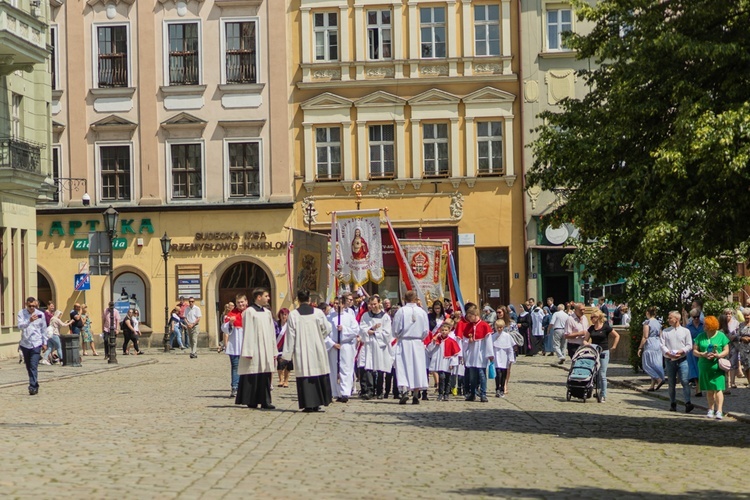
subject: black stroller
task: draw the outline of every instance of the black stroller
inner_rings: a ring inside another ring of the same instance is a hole
[[[601,348],[597,345],[585,345],[578,349],[575,353],[572,359],[572,364],[568,374],[566,399],[570,401],[572,396],[583,400],[584,404],[594,394],[598,402],[602,401],[599,389],[599,377]]]

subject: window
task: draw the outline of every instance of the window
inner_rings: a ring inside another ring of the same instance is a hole
[[[237,142],[228,144],[229,175],[230,179],[230,198],[260,197],[260,142]]]
[[[172,199],[198,199],[202,198],[202,147],[200,143],[192,143],[188,144],[170,144],[171,162],[172,194]]]
[[[448,175],[448,124],[423,124],[424,176],[443,176]]]
[[[337,180],[341,178],[341,129],[337,127],[324,128],[316,128],[316,153],[317,175],[317,180]]]
[[[367,20],[368,26],[367,30],[368,36],[369,59],[374,60],[391,59],[391,10],[367,11]]]
[[[124,87],[128,87],[128,39],[126,26],[98,26],[97,31],[98,57],[98,87],[103,88]]]
[[[445,7],[432,7],[430,8],[420,8],[420,15],[421,45],[422,58],[443,58],[446,56],[445,17]]]
[[[316,61],[338,61],[338,17],[337,13],[326,12],[320,13],[314,13],[315,58]]]
[[[107,201],[130,201],[131,197],[131,154],[130,147],[126,145],[120,145],[116,146],[101,146],[99,150],[100,154],[102,193],[102,200]]]
[[[503,123],[498,121],[490,122],[477,122],[478,174],[497,174],[502,173],[502,131]]]
[[[370,168],[370,178],[392,178],[394,175],[394,125],[370,125],[369,130]]]
[[[50,26],[50,47],[51,51],[50,58],[50,63],[51,85],[52,90],[59,90],[58,81],[58,67],[57,54],[58,56],[57,45],[58,42],[57,37],[57,33],[58,31],[56,26]]]
[[[61,169],[61,150],[59,146],[52,146],[52,174],[55,187],[55,191],[52,197],[52,202],[58,203],[61,201],[60,192],[59,181]]]
[[[500,30],[499,5],[477,5],[474,7],[475,50],[475,56],[500,56]]]
[[[181,24],[167,23],[168,37],[169,85],[198,85],[200,81],[199,42],[199,23],[187,23]]]
[[[11,126],[11,136],[14,138],[22,138],[22,124],[21,124],[23,96],[19,94],[13,93],[12,94]]]
[[[257,32],[256,21],[249,21],[228,22],[224,23],[225,35],[225,81],[229,84],[249,84],[258,83],[257,72]]]
[[[567,50],[562,41],[562,33],[572,31],[572,14],[570,9],[547,10],[547,38],[548,50]]]

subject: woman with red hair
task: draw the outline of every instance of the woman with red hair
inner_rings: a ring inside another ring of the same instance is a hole
[[[727,357],[729,353],[729,339],[719,328],[719,320],[714,316],[707,316],[704,321],[704,332],[696,337],[693,347],[693,354],[698,358],[699,376],[699,384],[701,391],[707,391],[708,410],[707,418],[714,418],[719,420],[723,419],[723,391],[725,387],[725,378],[724,371],[718,366],[718,359]]]

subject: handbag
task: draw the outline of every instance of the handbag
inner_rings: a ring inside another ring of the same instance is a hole
[[[490,379],[494,379],[496,376],[496,371],[494,362],[491,362],[489,365],[488,374],[488,378]]]
[[[719,368],[725,372],[727,372],[731,370],[731,363],[728,359],[724,358],[719,358],[718,360],[718,364]]]

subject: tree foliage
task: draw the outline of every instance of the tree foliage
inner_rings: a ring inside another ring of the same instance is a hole
[[[555,225],[572,221],[581,231],[574,256],[600,284],[622,277],[628,278],[628,297],[639,313],[647,303],[676,308],[693,294],[723,299],[742,282],[734,276],[737,262],[747,260],[750,205],[750,0],[601,0],[593,4],[574,0],[579,21],[591,22],[593,29],[588,35],[571,34],[566,41],[580,59],[591,60],[591,69],[578,72],[590,89],[584,97],[562,101],[560,113],[543,112],[544,125],[537,129],[538,137],[531,145],[536,158],[528,174],[528,185],[563,190],[566,202],[542,222]]]

